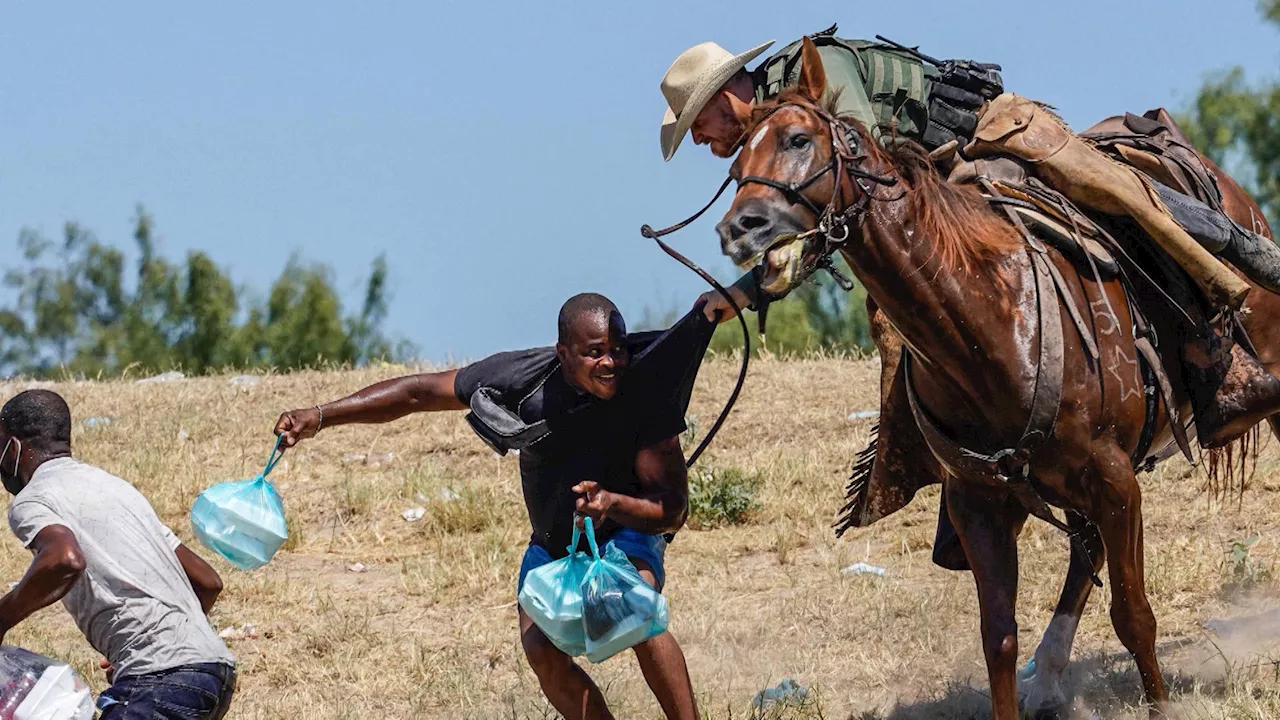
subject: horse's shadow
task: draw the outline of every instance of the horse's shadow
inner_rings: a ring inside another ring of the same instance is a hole
[[[1142,707],[1141,680],[1131,656],[1125,651],[1112,653],[1098,653],[1074,660],[1064,677],[1064,688],[1071,701],[1058,714],[1043,714],[1036,717],[1082,720],[1093,717],[1108,719],[1115,717],[1147,717]],[[874,711],[852,716],[850,720],[985,720],[991,717],[990,698],[982,678],[970,678],[965,681],[956,681],[935,697],[897,705],[885,711]],[[1224,657],[1203,673],[1180,668],[1173,671],[1163,670],[1171,700],[1177,702],[1180,697],[1193,695],[1205,699],[1223,699],[1233,693],[1232,662]],[[1163,657],[1187,650],[1202,651],[1206,661],[1211,659],[1213,645],[1190,638],[1162,643],[1157,652]]]

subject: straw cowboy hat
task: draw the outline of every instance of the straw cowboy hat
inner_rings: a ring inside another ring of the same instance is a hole
[[[719,89],[736,73],[773,44],[772,40],[736,56],[712,42],[705,42],[691,48],[680,54],[663,77],[661,89],[668,103],[661,127],[661,143],[664,159],[670,160],[699,113]]]

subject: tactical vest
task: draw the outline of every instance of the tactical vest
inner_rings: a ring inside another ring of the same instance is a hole
[[[841,109],[868,127],[874,137],[884,143],[894,138],[915,140],[931,150],[957,137],[963,142],[972,137],[983,103],[1003,91],[997,67],[959,61],[946,61],[940,68],[925,62],[912,51],[881,42],[838,38],[834,26],[808,37],[820,48],[835,47],[845,52],[824,54],[824,65],[830,65],[832,57],[846,58],[851,72],[842,74],[862,79],[860,85],[841,84],[828,89],[840,92]],[[799,81],[802,40],[797,40],[766,59],[753,71],[757,100],[766,100]],[[839,69],[833,73],[829,68],[828,77],[841,74]]]

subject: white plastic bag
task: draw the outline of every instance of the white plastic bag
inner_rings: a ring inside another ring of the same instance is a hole
[[[89,688],[76,672],[64,663],[14,646],[0,644],[0,720],[92,720],[94,707]]]

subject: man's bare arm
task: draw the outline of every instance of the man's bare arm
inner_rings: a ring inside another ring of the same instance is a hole
[[[684,456],[677,437],[672,437],[640,450],[637,455],[635,469],[641,488],[641,495],[633,497],[602,490],[596,481],[583,481],[572,489],[583,496],[577,500],[577,511],[592,517],[597,523],[607,517],[626,527],[650,534],[673,532],[681,528],[687,518],[688,504],[688,479]]]
[[[180,544],[174,551],[200,602],[202,610],[206,615],[210,612],[223,588],[223,583],[217,572],[197,554],[193,552],[184,544]]]
[[[301,439],[313,437],[321,428],[353,423],[382,423],[394,420],[416,412],[458,410],[466,409],[466,405],[455,396],[454,383],[457,369],[443,372],[418,374],[380,382],[360,390],[349,396],[316,408],[307,408],[290,411],[281,415],[275,426],[275,433],[281,436],[283,447],[292,447]]]
[[[30,546],[35,552],[34,559],[24,576],[12,590],[0,598],[0,642],[8,631],[35,612],[56,602],[64,597],[84,571],[86,566],[82,551],[72,531],[65,526],[55,524],[46,527],[39,531]]]

